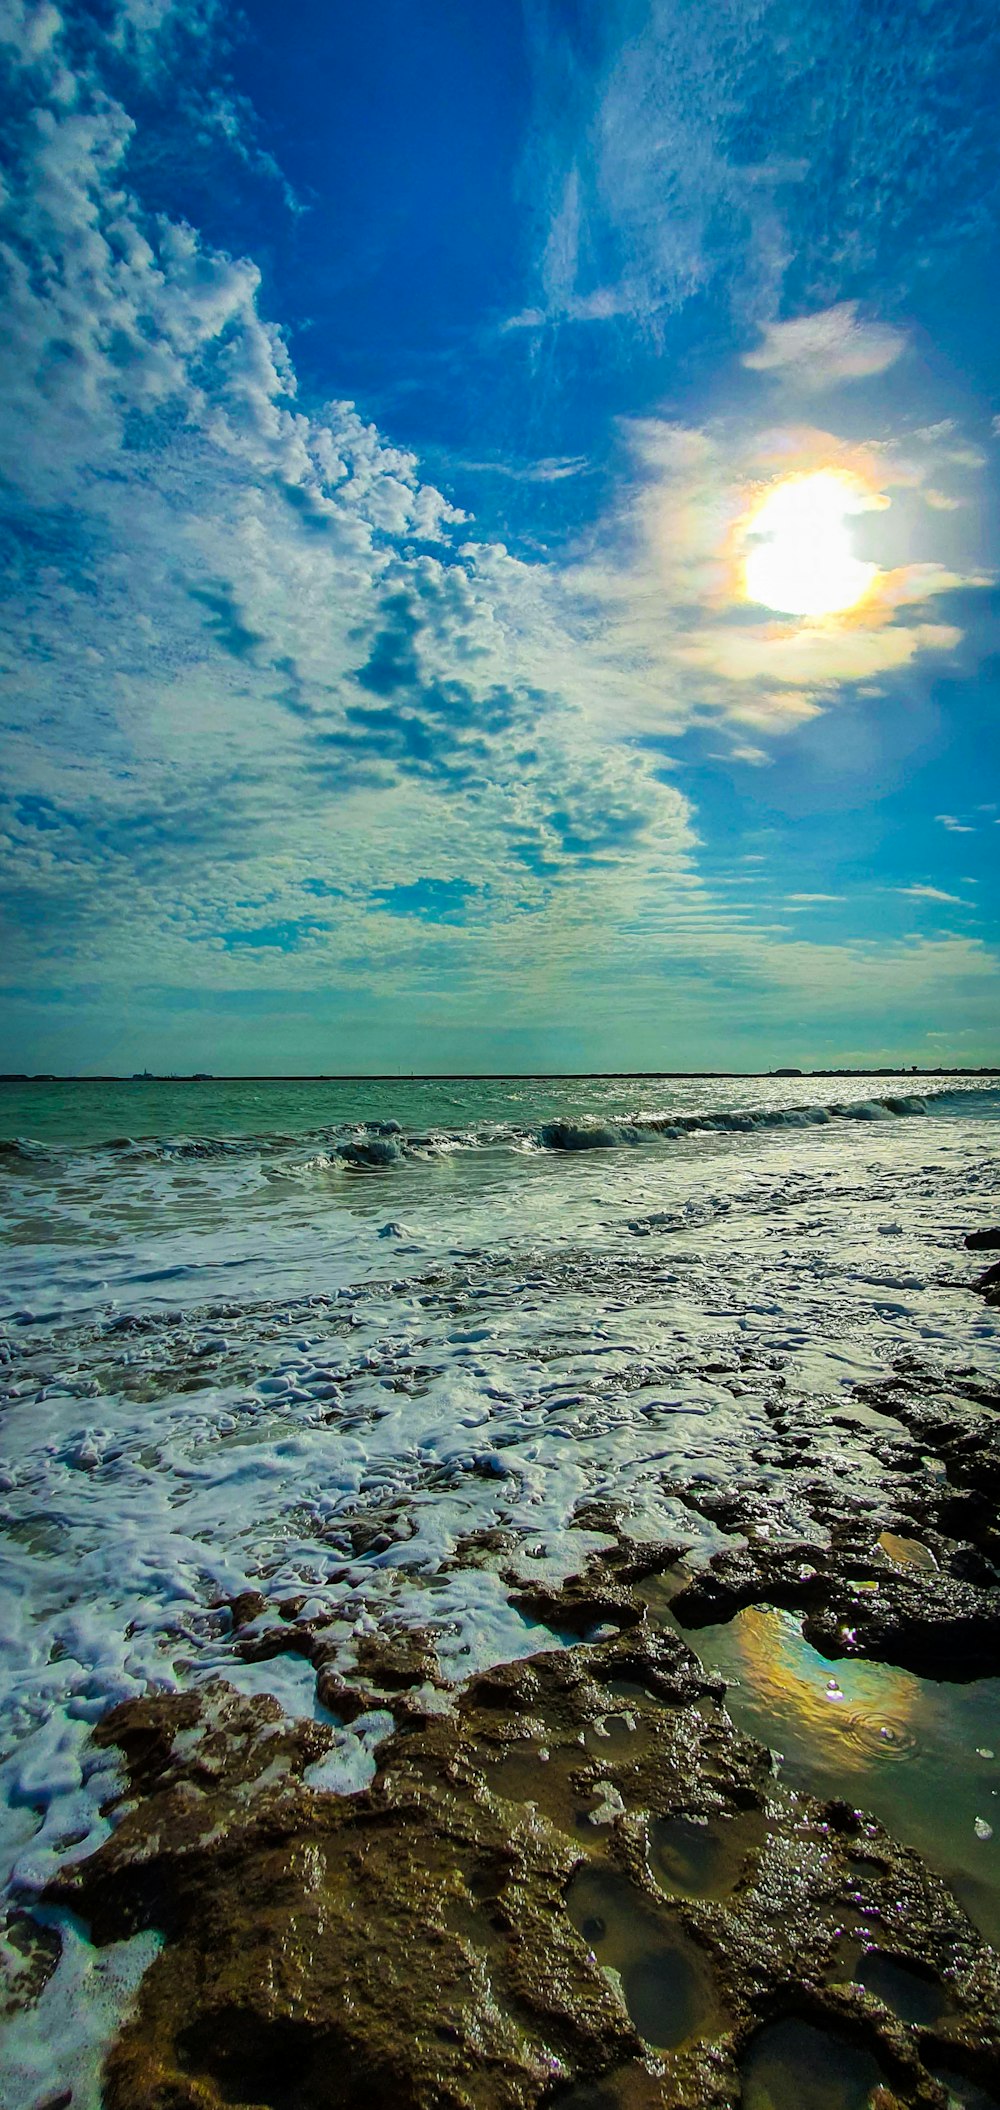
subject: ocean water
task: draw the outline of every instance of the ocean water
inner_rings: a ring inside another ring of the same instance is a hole
[[[838,1414],[857,1382],[885,1375],[902,1352],[1000,1375],[1000,1316],[964,1290],[977,1269],[963,1234],[998,1218],[998,1082],[901,1078],[892,1079],[570,1080],[0,1086],[4,1239],[0,1262],[0,1499],[5,1538],[0,1607],[0,1879],[10,1899],[31,1903],[60,1862],[88,1853],[105,1833],[110,1761],[87,1750],[89,1726],[119,1698],[223,1675],[302,1714],[318,1710],[312,1670],[293,1656],[249,1667],[235,1658],[223,1600],[252,1587],[276,1602],[296,1592],[333,1614],[346,1665],[355,1639],[386,1619],[432,1629],[444,1669],[454,1677],[559,1640],[515,1613],[497,1573],[450,1562],[468,1533],[502,1526],[540,1579],[559,1580],[599,1538],[565,1528],[582,1500],[611,1498],[628,1506],[634,1533],[682,1539],[696,1567],[722,1540],[670,1491],[680,1478],[730,1484],[770,1435],[764,1404],[778,1383]],[[926,1757],[909,1680],[905,1753],[873,1728],[867,1760],[811,1757],[808,1697],[797,1743],[787,1720],[796,1682],[826,1681],[831,1667],[798,1652],[795,1676],[777,1676],[758,1625],[751,1637],[687,1637],[723,1666],[756,1732],[788,1745],[804,1780],[833,1792],[843,1761],[856,1797],[877,1806],[883,1754],[894,1750],[891,1820],[952,1874],[983,1925],[1000,1932],[1000,1773],[976,1752],[1000,1750],[997,1685],[933,1691]],[[98,1956],[75,1927],[42,2003],[8,2030],[3,2102],[29,2110],[56,2075],[79,2104],[97,2103],[99,2051],[150,1950]],[[370,1777],[383,1720],[342,1732],[328,1779],[349,1793]],[[947,1837],[933,1834],[935,1785],[949,1764],[966,1781]],[[865,1449],[830,1419],[828,1453],[844,1474],[870,1471]],[[877,1667],[863,1696],[868,1716],[880,1708]]]

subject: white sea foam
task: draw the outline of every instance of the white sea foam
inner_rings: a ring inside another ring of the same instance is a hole
[[[682,1088],[630,1115],[627,1085],[601,1104],[533,1105],[527,1086],[483,1120],[346,1121],[314,1152],[302,1134],[93,1149],[49,1143],[6,1156],[8,1244],[0,1280],[8,1321],[1,1352],[0,1479],[9,1537],[0,1608],[0,1833],[3,1873],[12,1895],[34,1900],[61,1859],[89,1852],[105,1833],[109,1759],[89,1750],[89,1726],[117,1699],[226,1676],[244,1692],[273,1692],[289,1715],[318,1712],[314,1671],[300,1655],[244,1662],[226,1605],[242,1589],[259,1588],[272,1607],[303,1590],[349,1674],[359,1633],[386,1620],[432,1630],[447,1678],[560,1642],[515,1610],[497,1565],[453,1565],[457,1546],[474,1531],[513,1533],[523,1574],[558,1581],[600,1538],[566,1528],[578,1503],[603,1497],[626,1502],[637,1534],[679,1537],[704,1558],[718,1541],[670,1492],[676,1478],[732,1481],[770,1432],[763,1406],[777,1377],[837,1400],[906,1349],[995,1368],[998,1315],[940,1287],[972,1278],[961,1235],[996,1210],[997,1173],[985,1093],[948,1090],[925,1116],[920,1095],[790,1081],[781,1086]],[[351,1793],[365,1784],[389,1719],[375,1715],[338,1733],[312,1784]],[[38,2012],[17,2023],[14,2057],[35,2059],[32,2101],[60,2076]],[[75,1931],[47,1999],[53,2015],[91,1965]],[[835,1436],[845,1468],[865,1471],[863,1449],[843,1430]]]
[[[59,1930],[63,1948],[59,1965],[36,2005],[6,2021],[0,2040],[0,2098],[6,2110],[30,2110],[56,2093],[71,2088],[73,2110],[102,2110],[100,2071],[106,2045],[126,2015],[142,1977],[161,1945],[161,1937],[152,1931],[96,1950],[79,1924],[68,1914],[42,1911],[41,1919]]]

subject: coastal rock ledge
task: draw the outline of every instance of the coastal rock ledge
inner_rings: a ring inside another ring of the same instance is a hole
[[[945,2074],[967,2092],[1000,2090],[1000,1966],[945,1885],[869,1818],[842,1801],[823,1804],[780,1786],[765,1748],[736,1731],[724,1709],[722,1688],[671,1628],[654,1623],[633,1586],[645,1562],[593,1559],[562,1607],[580,1630],[589,1590],[601,1613],[598,1636],[496,1669],[457,1692],[401,1686],[373,1780],[354,1796],[324,1790],[321,1769],[339,1734],[326,1723],[284,1721],[276,1701],[244,1698],[226,1684],[121,1704],[96,1727],[97,1742],[120,1750],[127,1791],[114,1832],[94,1855],[62,1873],[48,1895],[85,1918],[98,1945],[155,1927],[165,1940],[106,2064],[106,2110],[520,2110],[547,2103],[573,2110],[682,2110],[769,2103],[773,2077],[821,2059],[878,2108],[946,2105]],[[559,1622],[558,1600],[538,1614]]]

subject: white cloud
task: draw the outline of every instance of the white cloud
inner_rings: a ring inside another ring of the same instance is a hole
[[[918,486],[940,438],[901,448],[883,437],[849,443],[811,424],[763,427],[730,417],[698,429],[650,417],[625,428],[637,463],[634,480],[593,533],[586,555],[567,575],[567,584],[600,614],[592,623],[591,661],[604,662],[603,709],[641,731],[663,735],[719,717],[771,740],[793,733],[834,705],[845,690],[875,701],[879,683],[931,654],[953,653],[963,640],[959,625],[941,620],[944,595],[990,583],[984,574],[928,560],[880,567],[864,600],[841,617],[784,618],[747,602],[742,569],[745,528],[768,483],[823,467],[851,478],[873,556],[880,555],[892,495],[904,498]],[[578,679],[585,690],[591,669],[583,663]]]
[[[149,984],[210,994],[327,985],[376,1010],[387,975],[401,1006],[415,993],[449,1016],[494,1013],[498,987],[524,1015],[617,1021],[642,1006],[658,1032],[667,970],[685,978],[690,1014],[724,1020],[733,982],[836,1008],[846,987],[879,1002],[882,962],[850,946],[806,949],[718,901],[699,876],[692,807],[641,737],[727,719],[761,738],[815,717],[844,677],[844,658],[794,667],[751,635],[752,675],[725,667],[719,640],[732,618],[716,599],[719,537],[762,467],[763,435],[750,434],[733,476],[731,432],[688,432],[654,419],[641,433],[640,475],[618,513],[597,525],[591,557],[559,570],[484,541],[418,465],[349,403],[303,404],[283,334],[262,311],[259,273],[178,222],[150,216],[129,186],[130,114],[91,54],[71,73],[58,26],[47,11],[11,10],[35,110],[2,225],[9,339],[0,376],[12,410],[3,462],[17,506],[46,548],[29,600],[13,584],[6,645],[9,694],[2,844],[13,911],[5,966],[56,986],[82,975],[125,993]],[[599,312],[606,294],[581,281],[587,213],[569,199],[544,294],[567,315]],[[414,929],[372,896],[461,872],[477,887],[459,923]],[[177,11],[162,0],[132,0],[115,15],[119,49],[160,65]],[[978,953],[922,955],[936,988],[988,975]],[[896,614],[887,627],[911,656],[957,635]],[[675,226],[657,269],[696,273],[697,233]],[[581,465],[558,458],[523,467],[526,478],[556,481]],[[902,999],[912,982],[914,954],[892,955],[889,978]],[[298,933],[295,950],[248,941],[286,924]],[[630,149],[621,127],[607,142],[608,166],[623,167]],[[767,750],[737,738],[737,756],[758,765]]]
[[[773,761],[773,756],[765,750],[748,743],[736,743],[730,751],[731,758],[755,767],[762,767],[769,766]]]
[[[38,4],[32,5],[29,0],[5,0],[0,12],[0,45],[16,55],[21,65],[30,66],[46,56],[62,28],[62,19],[56,7],[47,0],[38,0]]]
[[[752,168],[732,166],[726,151],[735,95],[729,54],[748,57],[757,40],[736,0],[722,0],[728,29],[720,24],[719,10],[684,12],[666,0],[654,0],[628,26],[612,17],[595,45],[596,67],[586,70],[573,57],[573,42],[542,1],[527,12],[528,38],[539,121],[534,126],[522,185],[540,229],[537,271],[539,295],[516,319],[522,327],[555,320],[598,322],[623,317],[648,330],[706,286],[716,271],[734,271],[748,300],[766,300],[777,287],[787,254],[775,193],[800,179],[803,165],[795,155],[764,160]],[[614,260],[595,280],[595,258]],[[732,240],[720,258],[719,228]]]
[[[809,391],[817,391],[842,382],[866,378],[881,373],[898,360],[907,345],[903,333],[887,324],[858,320],[858,302],[847,301],[823,311],[782,323],[768,322],[762,325],[763,344],[743,355],[743,365],[758,372],[775,373]]]
[[[928,884],[913,884],[905,887],[897,888],[897,892],[909,898],[952,905],[970,906],[960,897]]]
[[[5,471],[22,510],[71,521],[24,607],[12,604],[6,649],[11,680],[5,855],[15,909],[7,961],[37,966],[39,921],[54,977],[83,949],[104,971],[237,979],[248,960],[212,951],[224,930],[293,925],[327,973],[353,949],[375,961],[400,931],[371,913],[370,889],[453,871],[456,852],[480,889],[475,916],[499,934],[547,901],[571,872],[593,918],[595,887],[630,899],[626,865],[651,859],[674,881],[688,871],[694,843],[688,801],[576,701],[580,640],[567,626],[568,604],[544,568],[467,537],[466,517],[348,403],[303,409],[284,337],[261,313],[258,270],[211,248],[190,226],[147,214],[127,183],[128,111],[102,88],[94,56],[68,74],[57,24],[43,41],[26,25],[18,46],[35,109],[4,212],[1,249],[10,329],[0,368],[9,414],[0,432]],[[150,38],[169,26],[170,11],[151,4],[118,19]],[[281,980],[290,970],[279,949],[253,948],[252,971]],[[554,460],[530,472],[554,481],[579,466]],[[337,900],[332,920],[317,912],[317,898]],[[451,933],[449,959],[467,941]]]
[[[534,461],[520,462],[498,458],[479,460],[456,458],[451,465],[468,472],[498,476],[506,480],[529,483],[547,483],[565,481],[586,473],[591,466],[586,456],[542,457]]]
[[[954,649],[963,635],[955,626],[922,624],[896,629],[892,627],[823,629],[816,627],[771,626],[728,630],[721,628],[696,634],[678,649],[678,656],[691,668],[740,684],[786,683],[797,694],[810,682],[820,691],[904,668],[922,651]]]
[[[778,316],[792,271],[797,286],[880,285],[892,300],[931,254],[947,255],[968,227],[969,197],[987,197],[995,180],[995,138],[982,89],[990,36],[963,38],[947,9],[917,19],[901,9],[880,30],[878,91],[859,89],[856,43],[838,10],[788,9],[731,0],[645,0],[638,6],[604,8],[585,32],[552,0],[533,0],[525,14],[534,106],[521,188],[534,241],[536,287],[525,304],[523,323],[564,315],[599,284],[646,337],[663,334],[671,316],[693,297],[709,294],[716,315],[728,305],[741,332]],[[855,321],[853,302],[829,310],[837,320],[818,347],[828,380],[881,372],[895,354],[900,333]],[[821,109],[850,114],[843,122],[818,122]],[[808,382],[804,360],[793,370]]]

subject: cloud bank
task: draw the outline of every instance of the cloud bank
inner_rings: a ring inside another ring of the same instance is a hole
[[[956,648],[963,631],[941,611],[979,576],[953,562],[887,563],[863,621],[821,626],[761,620],[738,594],[738,531],[755,488],[819,456],[849,459],[878,491],[909,499],[976,472],[949,426],[895,450],[881,438],[851,449],[809,422],[631,420],[614,503],[547,559],[481,536],[462,508],[351,400],[303,398],[288,338],[266,311],[260,269],[144,197],[140,113],[179,70],[199,124],[299,209],[240,100],[212,83],[226,11],[186,0],[117,0],[107,13],[1,0],[0,55],[16,123],[0,208],[0,256],[8,330],[0,355],[0,470],[4,476],[6,771],[0,806],[11,1000],[36,1034],[39,1010],[66,1003],[169,1015],[261,998],[312,1062],[313,998],[364,1049],[423,1009],[449,1046],[504,1004],[535,1038],[555,1011],[601,1061],[613,1047],[657,1042],[668,980],[701,1032],[724,1036],[733,989],[763,989],[780,1011],[801,988],[835,1010],[837,988],[872,993],[881,971],[854,941],[808,947],[705,874],[698,819],[662,743],[708,731],[735,763],[766,764],[774,743],[834,708],[839,695]],[[544,245],[539,316],[597,323],[680,299],[705,282],[703,200],[747,201],[746,173],[724,142],[727,89],[709,70],[681,130],[694,159],[683,180],[648,128],[677,115],[667,59],[695,64],[688,29],[656,8],[648,18],[658,57],[647,93],[637,75],[645,45],[616,51],[601,77],[593,158],[584,173],[564,172]],[[902,337],[844,302],[795,322],[766,321],[747,368],[804,388],[882,372],[901,351]],[[783,243],[769,200],[797,175],[782,163],[750,185],[753,253],[776,288]],[[594,184],[630,231],[628,270],[587,281]],[[581,456],[554,454],[496,464],[513,482],[586,486]],[[978,989],[985,970],[971,938],[923,952],[924,968]],[[915,954],[905,935],[882,967],[907,1002]],[[673,184],[670,228],[654,230],[647,169]],[[641,113],[634,142],[623,113]]]

